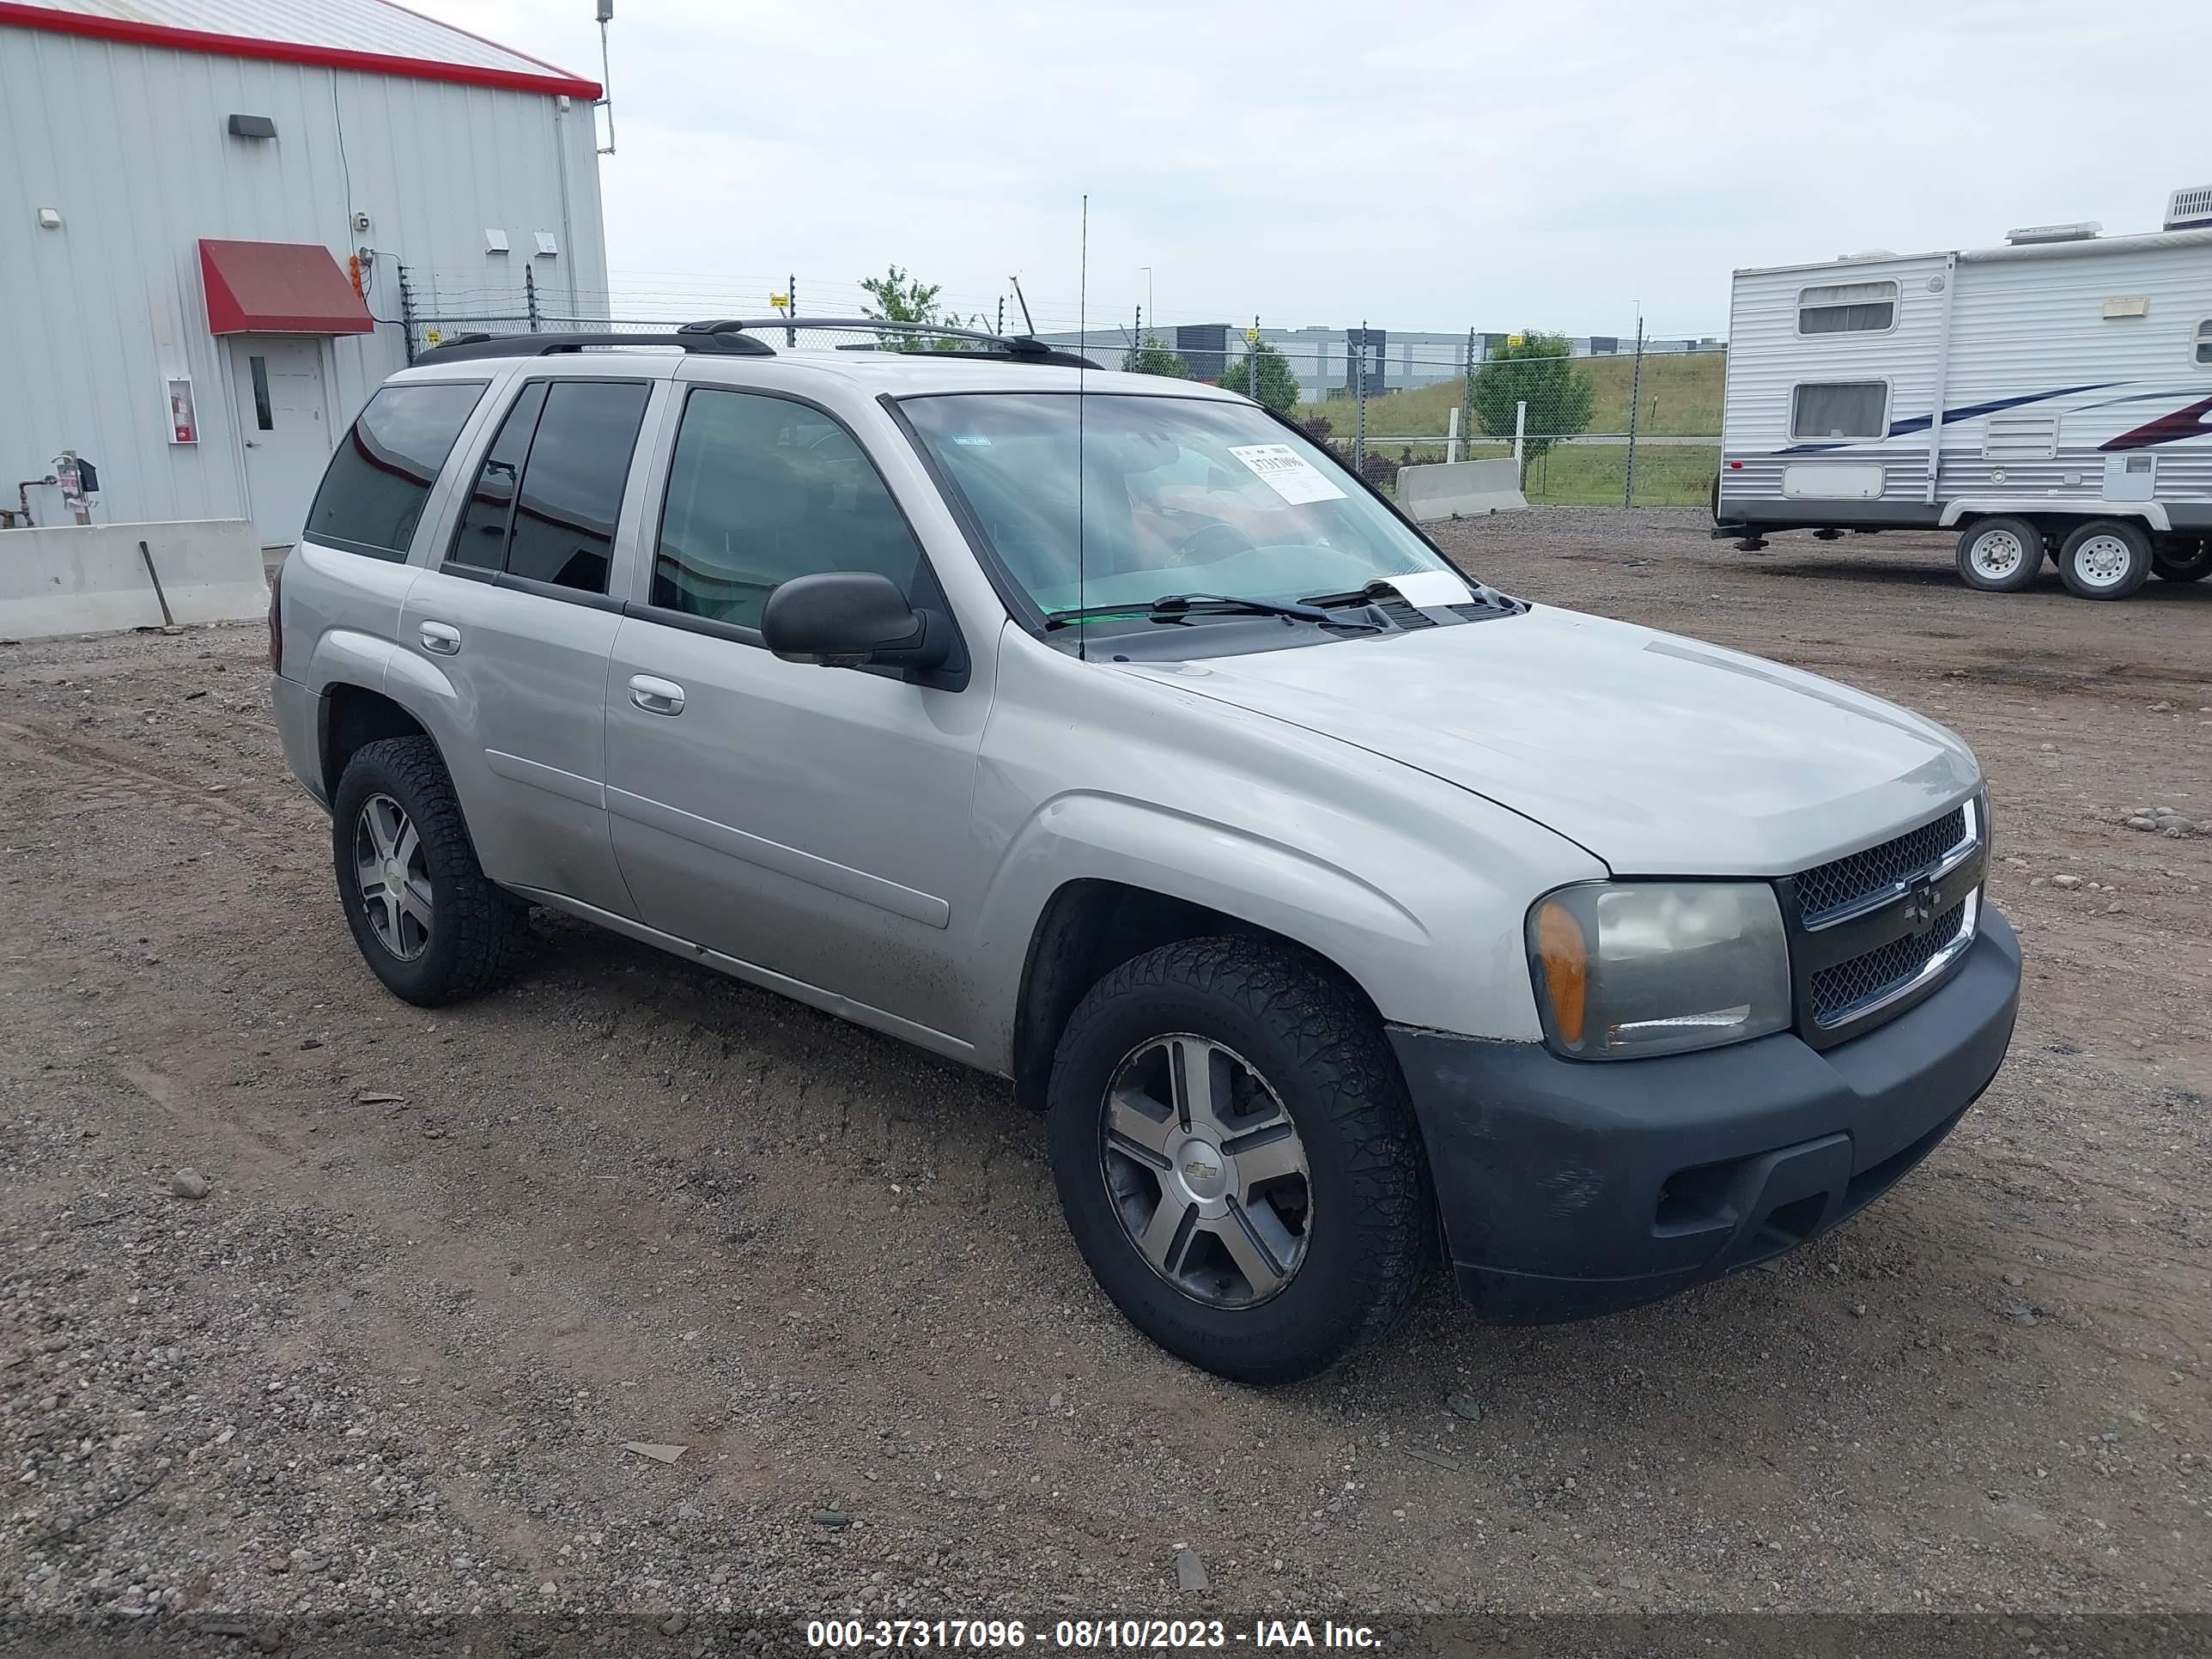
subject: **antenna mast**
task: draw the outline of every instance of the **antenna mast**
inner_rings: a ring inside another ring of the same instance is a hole
[[[608,48],[608,27],[611,20],[613,7],[612,0],[597,0],[596,15],[601,37],[602,52],[602,76],[601,95],[595,104],[595,109],[604,109],[606,113],[606,143],[596,150],[599,155],[615,155],[615,133],[611,102],[611,71]]]
[[[1085,566],[1085,534],[1084,441],[1085,371],[1079,367],[1076,404],[1078,418],[1077,470],[1078,660],[1087,661],[1087,587]],[[1088,192],[1082,195],[1079,249],[1079,357],[1087,358],[1087,225]]]

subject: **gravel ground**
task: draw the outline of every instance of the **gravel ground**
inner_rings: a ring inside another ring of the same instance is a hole
[[[1392,1343],[1313,1384],[1261,1395],[1188,1370],[1137,1339],[1090,1283],[1056,1216],[1038,1132],[1001,1085],[582,926],[542,919],[536,963],[514,989],[433,1016],[388,999],[360,964],[331,896],[325,820],[287,778],[265,710],[260,633],[246,627],[0,649],[0,1606],[76,1621],[215,1622],[242,1649],[281,1650],[322,1615],[639,1614],[600,1645],[760,1646],[788,1615],[1279,1612],[2059,1611],[2212,1608],[2212,588],[2153,584],[2125,605],[1965,591],[1936,539],[1779,540],[1757,555],[1711,542],[1697,514],[1553,509],[1448,529],[1454,554],[1499,586],[1774,655],[1931,711],[1976,744],[1998,802],[1995,898],[2021,928],[2031,972],[2014,1054],[1984,1103],[1924,1167],[1863,1219],[1765,1269],[1610,1320],[1531,1331],[1476,1326],[1437,1282]],[[1187,1547],[1211,1588],[1177,1587]]]

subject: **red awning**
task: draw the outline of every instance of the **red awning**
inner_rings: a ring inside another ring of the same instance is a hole
[[[374,325],[363,301],[327,249],[320,245],[210,240],[202,239],[199,246],[210,331],[216,335],[250,331],[326,335],[368,333]]]

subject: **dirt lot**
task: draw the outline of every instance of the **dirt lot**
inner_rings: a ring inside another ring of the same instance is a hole
[[[1657,1307],[1574,1328],[1480,1328],[1437,1285],[1391,1344],[1310,1386],[1255,1395],[1183,1368],[1136,1338],[1091,1285],[1056,1216],[1038,1133],[1000,1085],[583,927],[553,921],[523,983],[481,1004],[427,1016],[388,999],[360,964],[332,898],[325,820],[286,777],[264,708],[259,631],[245,627],[0,649],[0,1602],[34,1612],[237,1610],[270,1626],[315,1610],[644,1609],[726,1633],[775,1612],[1214,1610],[2115,1609],[2212,1607],[2212,839],[2127,829],[2137,806],[2212,820],[2212,588],[2152,584],[2126,605],[1966,592],[1933,539],[1780,540],[1759,555],[1708,542],[1698,514],[1553,509],[1453,530],[1468,566],[1512,591],[1699,635],[1830,674],[1936,714],[1976,744],[1998,803],[1995,899],[2021,928],[2031,969],[2018,1040],[1996,1085],[1932,1161],[1860,1222],[1771,1267]],[[1201,1557],[1212,1590],[1177,1590],[1178,1547]],[[198,1202],[170,1194],[181,1165],[212,1185]],[[626,1442],[682,1446],[672,1465],[623,1449]]]

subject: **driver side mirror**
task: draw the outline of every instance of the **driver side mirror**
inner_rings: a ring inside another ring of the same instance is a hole
[[[936,611],[915,610],[887,576],[873,572],[837,571],[794,577],[776,586],[763,607],[761,630],[764,642],[777,657],[787,661],[846,667],[872,665],[924,672],[945,666],[951,653],[952,631],[950,618]]]

